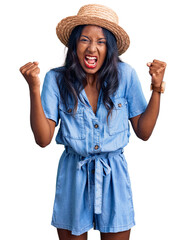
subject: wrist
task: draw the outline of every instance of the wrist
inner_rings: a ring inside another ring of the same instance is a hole
[[[161,92],[155,91],[153,89],[152,93],[152,97],[153,95],[156,96],[161,96]]]
[[[157,84],[154,84],[152,83],[153,86],[157,88],[161,87],[161,83]]]
[[[150,89],[153,91],[160,93],[164,93],[165,89],[165,82],[162,82],[159,86],[159,84],[154,85],[156,84],[151,83]]]
[[[29,86],[30,95],[31,94],[38,94],[39,93],[40,95],[40,86],[34,86],[36,87],[31,86],[33,87]]]

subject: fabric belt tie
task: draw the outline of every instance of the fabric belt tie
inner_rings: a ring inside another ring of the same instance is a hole
[[[103,190],[102,192],[103,186],[103,177],[108,175],[109,173],[110,175],[111,170],[110,166],[104,161],[105,158],[109,158],[110,156],[117,155],[123,153],[123,149],[118,149],[118,150],[111,152],[104,153],[100,153],[90,154],[89,156],[85,157],[80,157],[84,159],[77,162],[77,169],[80,170],[81,170],[82,166],[86,165],[87,164],[88,165],[87,169],[88,179],[88,194],[89,208],[91,207],[90,190],[90,182],[89,169],[91,161],[95,161],[95,185],[94,204],[94,213],[97,214],[101,214],[102,210],[102,196]],[[77,154],[71,147],[67,147],[66,149],[67,153],[73,153]]]

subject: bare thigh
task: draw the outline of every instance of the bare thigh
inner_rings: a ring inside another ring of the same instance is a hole
[[[59,236],[59,240],[87,240],[87,232],[83,233],[83,234],[78,236],[74,235],[71,234],[71,231],[64,229],[57,229],[58,235]]]
[[[101,233],[101,240],[129,240],[130,234],[130,230],[126,230],[128,231],[124,231],[115,233],[102,233],[101,231],[100,235]]]

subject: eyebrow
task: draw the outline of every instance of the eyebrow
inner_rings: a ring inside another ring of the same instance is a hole
[[[79,36],[82,37],[84,37],[88,39],[89,39],[89,37],[84,35]],[[106,40],[106,38],[104,36],[103,38],[99,38],[98,40],[102,40],[102,39]]]
[[[82,35],[79,37],[84,37],[89,39],[87,36],[83,35]]]

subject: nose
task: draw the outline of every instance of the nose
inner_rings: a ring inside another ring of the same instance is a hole
[[[88,49],[90,53],[92,53],[96,51],[97,50],[97,46],[96,42],[92,42],[94,41],[90,42]]]

